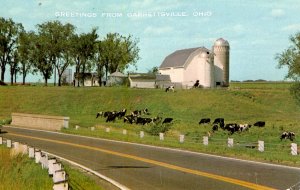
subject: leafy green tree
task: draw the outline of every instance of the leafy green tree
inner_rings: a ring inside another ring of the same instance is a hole
[[[4,81],[5,72],[6,70],[6,65],[10,63],[9,62],[13,60],[13,57],[17,48],[18,44],[18,39],[20,32],[24,30],[22,24],[18,23],[16,23],[10,18],[11,19],[6,19],[2,17],[0,17],[0,60],[1,80]]]
[[[278,67],[281,68],[286,67],[288,68],[288,72],[286,76],[286,79],[291,79],[295,82],[290,89],[291,93],[296,99],[299,104],[300,104],[300,54],[300,32],[299,32],[295,34],[296,35],[290,37],[291,45],[281,53],[280,53],[276,55],[276,59],[278,60]]]
[[[84,74],[87,70],[91,70],[92,67],[94,62],[93,63],[94,56],[95,58],[97,40],[98,36],[96,27],[95,29],[94,27],[91,32],[87,33],[83,33],[78,36],[75,36],[73,39],[74,45],[74,49],[73,54],[75,59],[76,73],[78,80],[77,86],[79,86],[79,80],[82,80],[83,85],[85,79]]]
[[[22,75],[22,84],[25,85],[25,81],[27,74],[36,72],[35,71],[35,69],[33,67],[30,56],[34,56],[32,54],[33,49],[35,48],[34,39],[34,32],[29,32],[23,31],[20,35],[19,40],[18,55],[19,53],[20,62],[19,71]]]
[[[14,52],[13,56],[9,59],[10,71],[11,81],[11,85],[13,85],[14,81],[14,77],[16,78],[17,73],[19,69],[18,67],[19,61],[20,60],[19,57],[18,51],[14,51]],[[16,82],[16,79],[15,80]]]
[[[39,25],[38,26],[39,35],[43,35],[44,44],[49,47],[46,50],[45,48],[46,52],[48,58],[53,65],[52,68],[54,69],[53,74],[54,72],[54,84],[56,84],[56,71],[57,69],[58,77],[58,85],[61,86],[61,77],[66,68],[71,64],[70,58],[71,56],[71,51],[72,45],[71,40],[74,34],[75,28],[74,26],[68,23],[67,24],[63,24],[59,21],[48,21],[50,22],[46,22]]]
[[[50,45],[48,39],[46,35],[39,31],[39,33],[34,37],[33,41],[35,45],[35,46],[31,53],[32,56],[30,57],[34,67],[42,74],[45,81],[45,86],[49,85],[48,84],[48,78],[49,80],[53,73],[53,66],[54,68],[53,61],[54,57],[50,54],[52,53],[48,49]]]
[[[123,71],[131,65],[136,66],[135,64],[139,59],[139,49],[137,45],[138,41],[139,40],[133,39],[132,38],[131,34],[127,37],[121,36],[120,34],[116,33],[110,33],[106,35],[106,36],[102,41],[98,43],[98,49],[99,55],[97,65],[97,71],[100,71],[102,75],[104,69],[105,71],[106,81],[107,79],[108,73],[111,73],[117,71],[117,70],[121,72]]]

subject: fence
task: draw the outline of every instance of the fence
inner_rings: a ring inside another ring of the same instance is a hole
[[[207,146],[213,145],[225,147],[232,149],[237,148],[244,148],[256,150],[259,152],[274,153],[281,153],[283,149],[287,152],[288,151],[292,156],[298,155],[300,151],[300,147],[295,143],[291,143],[290,145],[286,145],[281,143],[267,143],[263,140],[259,140],[255,142],[240,141],[235,141],[234,138],[220,139],[207,136],[200,136],[192,137],[186,136],[182,134],[177,137],[179,138],[173,137],[168,137],[163,133],[161,133],[157,136],[153,136],[147,135],[144,131],[140,131],[136,134],[129,133],[126,129],[117,130],[107,127],[103,129],[105,130],[100,130],[100,128],[91,127],[92,128],[88,129],[94,132],[96,131],[105,133],[106,135],[115,133],[124,135],[125,136],[132,136],[136,138],[143,139],[150,138],[162,142],[167,142],[185,144],[191,144]],[[76,126],[75,130],[80,130],[80,126]],[[87,130],[84,127],[83,130]]]
[[[29,147],[28,145],[17,142],[12,142],[12,140],[8,139],[3,139],[3,137],[0,137],[0,145],[5,145],[5,143],[8,148],[11,148],[11,153],[12,155],[23,154],[23,155],[28,154],[29,158],[30,158],[34,159],[35,163],[40,164],[43,169],[47,169],[49,175],[52,179],[54,184],[53,186],[53,190],[68,190],[69,188],[68,180],[68,176],[66,172],[63,167],[62,163],[57,159],[40,150],[33,147]]]

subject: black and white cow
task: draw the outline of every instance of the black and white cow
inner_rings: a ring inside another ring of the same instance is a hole
[[[203,118],[199,121],[199,125],[202,124],[209,124],[210,122],[210,118]]]
[[[213,124],[212,130],[213,132],[218,131],[219,125],[217,124]]]
[[[293,141],[295,137],[295,133],[293,132],[283,132],[281,135],[280,139],[282,140],[283,139],[288,139],[292,141]]]
[[[195,88],[199,87],[200,83],[199,84],[199,80],[196,80],[195,84],[192,86]]]
[[[248,131],[251,127],[251,125],[249,124],[239,124],[239,131],[241,132]]]
[[[174,86],[168,86],[165,90],[165,92],[171,91],[174,92],[175,90]]]
[[[136,122],[136,118],[138,117],[131,115],[126,115],[128,116],[124,116],[124,121],[123,119],[124,123],[128,122],[128,123],[132,124]]]
[[[214,124],[220,125],[218,126],[224,130],[225,125],[224,118],[216,118],[213,123]]]
[[[96,116],[96,118],[101,117],[103,116],[103,112],[101,111],[102,112],[98,112]]]
[[[116,112],[111,112],[111,113],[107,115],[106,123],[107,122],[114,122],[117,117],[118,117],[118,113]]]
[[[117,117],[120,119],[125,116],[125,115],[127,111],[125,108],[123,109],[117,113]]]
[[[260,127],[264,127],[265,125],[265,121],[256,121],[258,122],[254,123],[254,126]]]
[[[163,124],[171,123],[173,120],[173,118],[165,118],[162,123]]]
[[[239,131],[239,125],[235,123],[229,123],[231,124],[226,124],[224,129],[230,132],[231,135],[236,132]]]

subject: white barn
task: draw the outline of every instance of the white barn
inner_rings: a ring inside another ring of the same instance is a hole
[[[165,75],[169,75],[172,83],[176,84],[180,84],[184,87],[190,88],[194,85],[197,80],[199,80],[200,85],[206,88],[213,88],[217,86],[229,86],[229,42],[221,38],[216,40],[212,49],[210,50],[204,47],[190,48],[188,49],[178,50],[167,56],[162,63],[159,68],[160,74]]]

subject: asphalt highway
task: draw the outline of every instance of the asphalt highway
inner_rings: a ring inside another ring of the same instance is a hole
[[[294,186],[300,182],[300,169],[298,168],[259,163],[204,154],[142,145],[92,138],[50,132],[40,131],[9,127],[3,127],[1,136],[7,138],[27,144],[73,161],[92,169],[122,184],[130,189],[137,190],[194,190],[198,189],[213,190],[217,190],[268,189],[287,189]],[[294,189],[300,189],[298,184]]]

